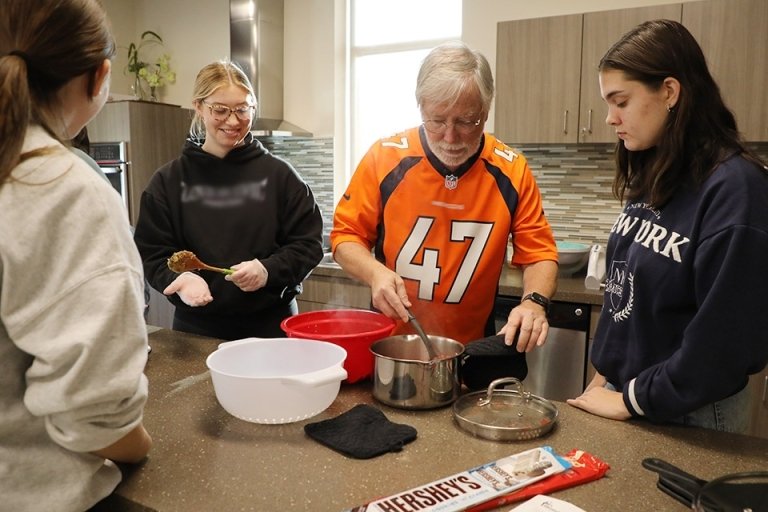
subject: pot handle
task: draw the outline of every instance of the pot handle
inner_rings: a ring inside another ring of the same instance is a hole
[[[492,381],[488,387],[486,397],[478,401],[478,406],[484,406],[490,404],[493,396],[493,394],[497,387],[508,384],[515,384],[517,392],[526,402],[531,396],[530,392],[525,391],[521,381],[514,377],[503,377]]]
[[[347,371],[340,365],[338,365],[317,372],[291,377],[285,377],[280,379],[281,382],[288,384],[312,387],[331,383],[343,380],[348,377]]]

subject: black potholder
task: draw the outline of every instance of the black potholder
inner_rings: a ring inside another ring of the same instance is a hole
[[[368,459],[388,452],[401,451],[404,445],[416,439],[417,435],[416,429],[409,425],[392,423],[378,408],[365,404],[359,404],[337,417],[305,425],[304,430],[307,435],[322,444],[353,458]]]
[[[528,375],[528,368],[525,353],[518,352],[516,348],[516,338],[514,344],[510,346],[504,344],[504,335],[494,335],[467,343],[461,359],[460,370],[460,378],[463,384],[470,390],[487,389],[492,381],[504,377],[514,377],[522,381]]]

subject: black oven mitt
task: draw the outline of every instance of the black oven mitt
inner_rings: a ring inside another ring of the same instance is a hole
[[[470,390],[476,390],[487,389],[491,382],[499,378],[508,377],[514,377],[522,381],[528,375],[528,368],[525,353],[518,352],[516,348],[517,337],[514,344],[510,346],[504,344],[504,335],[494,335],[467,343],[460,361],[459,376],[462,383]]]
[[[359,459],[368,459],[389,452],[401,451],[404,445],[416,439],[417,435],[416,429],[409,425],[392,423],[378,408],[365,404],[360,404],[334,418],[312,423],[306,424],[304,428],[306,434],[313,439],[347,456]]]

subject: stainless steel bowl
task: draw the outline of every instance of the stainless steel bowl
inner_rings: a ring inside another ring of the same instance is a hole
[[[423,342],[418,335],[397,335],[381,339],[371,345],[371,351],[374,355],[373,394],[375,399],[390,406],[405,409],[429,409],[447,406],[454,402],[459,395],[460,385],[458,375],[459,359],[465,348],[460,342],[440,336],[428,335],[438,357],[436,361],[430,360]]]

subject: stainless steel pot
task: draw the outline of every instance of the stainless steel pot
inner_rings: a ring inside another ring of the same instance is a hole
[[[397,335],[381,339],[371,345],[371,351],[374,355],[373,396],[379,401],[394,407],[406,409],[428,409],[449,406],[459,395],[460,387],[458,375],[459,359],[465,348],[460,342],[445,337],[428,335],[438,357],[436,361],[431,361],[423,342],[418,335]]]

